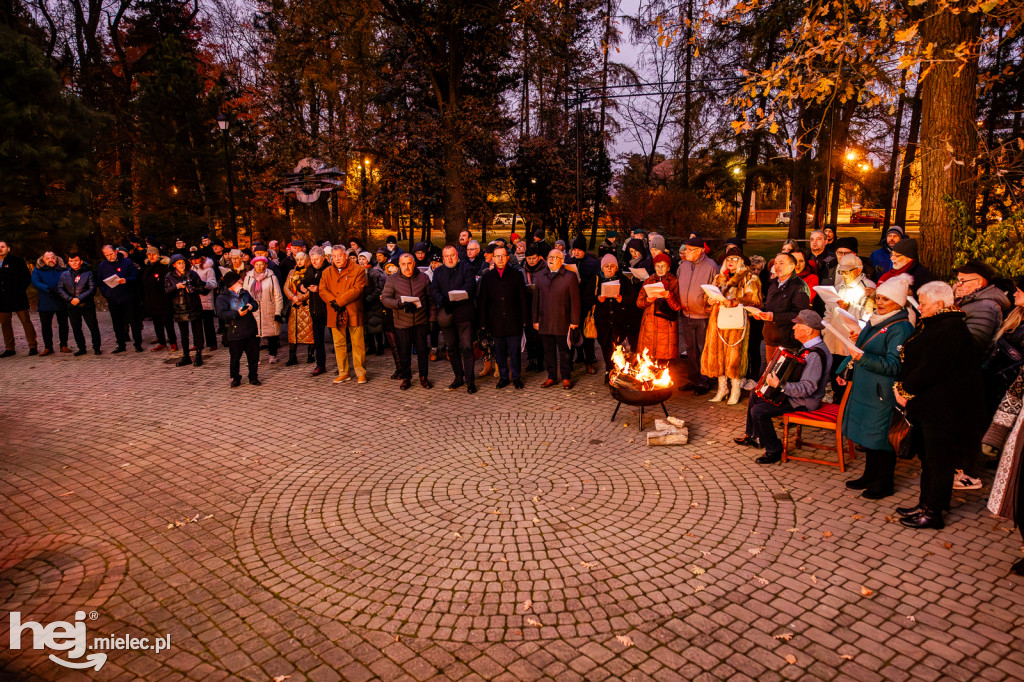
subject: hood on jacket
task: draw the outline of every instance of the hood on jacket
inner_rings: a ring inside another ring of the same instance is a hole
[[[1003,291],[994,285],[990,284],[977,291],[963,297],[958,304],[959,308],[966,304],[986,300],[990,300],[996,303],[1004,313],[1012,307],[1009,299]]]
[[[57,262],[56,269],[65,269],[67,266],[63,259],[59,256],[57,256]],[[36,269],[41,268],[49,267],[44,263],[42,255],[37,260],[35,265]]]

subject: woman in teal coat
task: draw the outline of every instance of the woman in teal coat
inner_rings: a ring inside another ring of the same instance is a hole
[[[910,283],[900,276],[881,284],[876,291],[876,312],[871,317],[868,325],[858,335],[856,345],[862,352],[855,352],[841,363],[837,371],[840,385],[849,384],[849,393],[842,425],[844,435],[866,449],[865,470],[861,477],[845,482],[848,489],[863,490],[862,496],[868,499],[879,499],[894,494],[894,476],[896,456],[888,441],[888,430],[895,403],[893,387],[900,375],[901,367],[900,347],[913,333],[914,327],[908,318],[909,312],[905,309]]]

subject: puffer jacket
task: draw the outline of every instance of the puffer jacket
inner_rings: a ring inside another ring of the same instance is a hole
[[[322,276],[326,268],[330,267],[329,261],[325,260],[319,269],[310,264],[307,268],[303,280],[303,286],[307,287],[314,286],[319,288]],[[327,317],[327,305],[317,293],[309,298],[309,305],[311,317],[315,320],[325,321]]]
[[[375,334],[383,332],[384,318],[384,307],[380,298],[387,277],[383,271],[378,268],[373,267],[366,269],[366,286],[363,291],[364,311],[364,332]]]
[[[186,270],[183,274],[179,274],[176,269],[172,268],[165,277],[165,292],[170,297],[173,313],[173,317],[176,322],[188,322],[200,319],[202,314],[202,306],[200,294],[207,290],[205,284],[193,270]],[[178,288],[178,283],[185,284],[185,288]]]
[[[421,272],[416,270],[411,278],[406,277],[399,272],[387,277],[380,299],[383,305],[394,310],[394,324],[396,329],[405,329],[430,322],[432,299],[428,290],[430,281],[428,277]],[[401,301],[402,296],[418,298],[421,305],[410,313],[404,310],[404,305]]]
[[[58,256],[56,266],[52,267],[46,265],[41,256],[37,261],[31,277],[32,284],[38,293],[38,311],[43,312],[66,311],[67,303],[57,292],[60,278],[67,268],[63,260]]]
[[[258,334],[258,327],[253,313],[259,312],[259,305],[244,288],[237,293],[228,289],[222,290],[216,299],[216,315],[225,323],[224,342],[239,341],[254,337]],[[246,305],[252,306],[251,312],[243,316],[237,312]]]
[[[77,298],[79,302],[76,307],[87,307],[95,305],[94,297],[96,292],[96,283],[95,274],[89,270],[87,265],[83,263],[81,269],[76,271],[71,269],[64,271],[60,277],[57,289],[58,295],[70,305],[72,300]]]
[[[1004,316],[1011,308],[1010,301],[1003,291],[993,285],[989,285],[958,299],[954,302],[966,315],[965,322],[983,358],[986,356],[993,342],[994,335],[1003,321]]]

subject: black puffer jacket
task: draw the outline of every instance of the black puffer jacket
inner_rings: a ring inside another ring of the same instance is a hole
[[[380,298],[386,279],[384,272],[378,268],[370,268],[366,270],[367,284],[363,291],[364,307],[364,328],[367,333],[377,334],[384,331],[384,307]]]
[[[94,297],[96,292],[96,282],[94,273],[88,269],[87,265],[83,263],[80,270],[67,270],[62,274],[57,287],[57,292],[70,306],[73,299],[79,299],[78,307],[89,307],[95,305]]]
[[[311,317],[315,320],[322,320],[321,324],[326,324],[327,312],[327,308],[326,304],[318,293],[309,297],[309,306]],[[302,282],[305,287],[316,286],[319,288],[323,273],[330,265],[329,261],[325,259],[322,265],[319,269],[312,266],[307,267]]]
[[[176,322],[188,322],[200,319],[202,315],[202,304],[200,296],[208,291],[206,285],[193,270],[187,270],[180,276],[176,270],[172,269],[165,277],[165,291],[170,298],[173,311],[173,317]],[[179,283],[185,284],[185,288],[178,288]]]

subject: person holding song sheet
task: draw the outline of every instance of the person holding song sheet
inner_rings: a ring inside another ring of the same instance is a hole
[[[827,387],[831,355],[821,338],[821,332],[824,328],[820,316],[812,310],[804,309],[793,318],[793,333],[796,340],[802,346],[795,356],[803,363],[799,377],[783,383],[774,373],[768,373],[764,378],[764,385],[779,389],[781,399],[777,405],[753,393],[748,403],[746,426],[744,436],[733,439],[738,445],[759,446],[765,448],[765,454],[754,461],[760,464],[772,464],[781,461],[783,445],[774,429],[773,418],[795,411],[814,411],[820,407]]]
[[[799,312],[810,307],[809,294],[805,282],[794,274],[798,263],[790,253],[781,252],[773,259],[774,277],[764,295],[764,303],[760,312],[749,311],[765,323],[763,332],[762,373],[777,347],[794,347],[793,322]]]
[[[394,323],[399,359],[399,373],[402,379],[400,390],[407,390],[411,385],[411,354],[414,343],[416,348],[420,385],[428,390],[434,386],[428,379],[429,353],[428,331],[432,301],[429,290],[430,279],[417,269],[412,255],[403,253],[399,259],[399,272],[387,277],[380,299],[384,306],[394,311]]]
[[[737,249],[732,248],[727,251],[720,273],[716,277],[712,285],[705,285],[704,289],[712,306],[704,349],[700,359],[702,375],[717,378],[718,390],[710,402],[720,402],[729,394],[728,405],[736,405],[741,398],[742,380],[747,370],[748,355],[747,346],[749,335],[744,305],[758,307],[762,302],[760,280],[749,268],[750,260]]]
[[[443,335],[449,359],[455,378],[448,388],[453,391],[466,384],[468,393],[476,393],[473,340],[474,300],[477,287],[477,281],[467,262],[460,259],[458,249],[453,245],[446,245],[442,251],[443,264],[435,270],[429,286],[430,292],[437,310],[437,322]],[[520,321],[515,340],[519,345],[523,321]]]
[[[880,499],[893,494],[896,457],[888,438],[889,422],[895,406],[893,387],[901,372],[900,348],[915,330],[906,308],[910,282],[908,277],[895,277],[879,286],[875,298],[877,309],[870,315],[867,326],[856,335],[856,349],[842,343],[844,349],[835,373],[839,385],[849,390],[842,427],[844,435],[866,449],[865,466],[862,476],[846,481],[846,488],[865,491],[861,495],[868,499]]]
[[[681,261],[675,272],[679,290],[680,312],[678,330],[678,345],[686,352],[687,383],[680,387],[680,391],[692,390],[696,396],[706,394],[710,389],[710,378],[701,372],[701,359],[706,339],[710,309],[702,286],[712,283],[718,272],[718,265],[706,254],[704,240],[693,235],[680,246]]]
[[[835,328],[860,333],[861,325],[857,322],[862,320],[874,310],[875,284],[864,275],[863,261],[857,256],[849,253],[840,258],[835,286],[822,285],[816,288],[819,296],[824,303],[825,312],[822,318]],[[841,359],[850,356],[846,346],[831,330],[826,330],[823,335],[826,345],[837,359],[832,376],[832,386],[836,402],[841,400],[845,387],[834,380]]]
[[[611,357],[616,346],[624,343],[628,340],[631,350],[636,348],[640,322],[640,311],[636,305],[637,296],[635,288],[630,278],[623,275],[619,270],[618,262],[614,254],[605,254],[601,259],[601,273],[597,285],[598,296],[594,311],[594,319],[606,372],[606,382],[612,365]]]
[[[637,298],[637,305],[643,312],[636,352],[641,353],[646,349],[650,357],[664,366],[678,355],[678,312],[681,308],[677,278],[670,273],[671,259],[667,254],[661,253],[654,260],[655,274],[648,278],[641,288]]]
[[[524,328],[529,322],[526,287],[522,276],[511,267],[508,247],[499,244],[494,251],[494,267],[484,273],[479,282],[477,299],[480,328],[487,330],[493,340],[499,379],[495,388],[502,389],[511,384],[517,389],[525,388],[521,378],[521,354],[524,337]],[[469,379],[468,393],[476,392],[472,377],[473,352],[471,345],[467,347],[469,367],[466,375]],[[470,341],[471,337],[467,332],[466,341]],[[468,304],[471,312],[473,304]],[[449,253],[446,247],[445,256]]]
[[[571,390],[572,357],[568,342],[569,331],[579,329],[580,309],[579,285],[577,276],[563,267],[564,255],[560,249],[550,249],[547,259],[547,271],[537,276],[536,287],[532,302],[532,326],[539,333],[543,347],[547,378],[542,384],[541,388],[549,388],[555,384],[560,373],[563,389]]]

